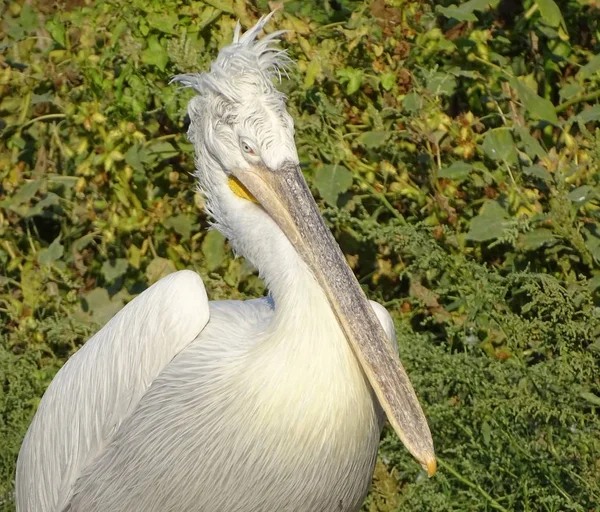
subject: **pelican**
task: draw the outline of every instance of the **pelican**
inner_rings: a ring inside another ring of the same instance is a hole
[[[18,459],[16,479],[17,511],[22,512],[311,512],[358,511],[370,486],[383,420],[387,418],[410,453],[432,475],[436,467],[432,438],[420,404],[396,353],[394,327],[388,312],[378,304],[368,301],[321,216],[300,169],[292,119],[273,81],[290,58],[275,46],[282,30],[257,39],[272,13],[242,35],[238,22],[232,44],[221,49],[208,73],[180,75],[173,80],[197,91],[189,105],[189,137],[196,150],[196,176],[215,226],[230,240],[233,249],[255,265],[269,289],[269,296],[245,301],[208,301],[202,281],[195,272],[184,270],[166,276],[131,301],[65,363],[48,388],[26,435]]]

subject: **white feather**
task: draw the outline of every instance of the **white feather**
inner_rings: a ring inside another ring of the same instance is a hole
[[[58,373],[47,390],[24,440],[18,460],[16,482],[18,510],[30,512],[46,512],[61,510],[71,497],[72,487],[82,472],[105,448],[118,430],[121,424],[133,411],[154,380],[170,361],[199,334],[208,321],[208,301],[203,284],[198,275],[190,271],[182,271],[167,276],[130,302],[73,356],[69,360]]]

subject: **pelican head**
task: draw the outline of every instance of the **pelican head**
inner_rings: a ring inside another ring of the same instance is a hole
[[[237,252],[242,254],[258,267],[272,293],[280,282],[262,269],[266,266],[264,252],[256,249],[257,245],[287,247],[298,255],[323,291],[343,332],[389,420],[407,449],[431,475],[435,472],[436,464],[430,431],[414,390],[394,350],[335,240],[323,220],[302,174],[295,144],[293,120],[286,109],[285,96],[277,91],[273,83],[289,61],[286,53],[274,47],[281,30],[257,40],[257,36],[271,17],[271,13],[242,35],[239,23],[236,28],[233,43],[221,49],[209,72],[176,76],[174,80],[198,92],[189,105],[190,125],[189,136],[196,149],[196,175],[217,228],[228,238]],[[287,256],[273,249],[273,258],[280,261]],[[285,272],[285,264],[279,264],[277,272]]]

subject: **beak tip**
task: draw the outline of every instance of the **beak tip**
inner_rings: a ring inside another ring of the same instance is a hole
[[[437,462],[435,458],[436,457],[431,457],[431,458],[423,463],[423,467],[427,472],[428,476],[431,477],[436,473],[437,469]]]

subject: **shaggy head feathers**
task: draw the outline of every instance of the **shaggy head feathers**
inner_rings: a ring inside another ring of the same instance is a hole
[[[199,74],[183,74],[174,77],[172,81],[193,89],[201,95],[212,94],[224,96],[229,102],[238,103],[248,94],[248,89],[259,89],[255,92],[274,94],[283,99],[281,94],[277,92],[272,83],[272,77],[280,78],[282,70],[285,73],[290,61],[285,50],[281,50],[275,47],[279,38],[286,30],[277,31],[257,40],[258,34],[270,20],[274,12],[260,18],[256,25],[242,35],[240,22],[236,25],[233,42],[220,50],[216,60],[212,62],[210,71]]]

